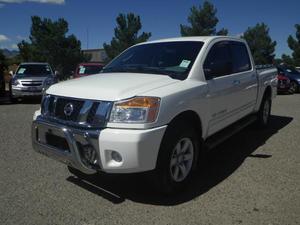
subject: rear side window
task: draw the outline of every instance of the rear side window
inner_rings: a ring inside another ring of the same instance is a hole
[[[222,41],[217,43],[210,49],[210,50],[208,54],[204,63],[204,70],[206,77],[210,76],[217,77],[228,75],[232,73],[232,64],[231,59],[230,46],[228,41]]]
[[[248,52],[246,47],[245,44],[244,44],[240,42],[236,42],[232,41],[230,45],[232,57],[232,63],[233,61],[232,68],[232,73],[237,73],[250,70],[251,68],[251,64]]]

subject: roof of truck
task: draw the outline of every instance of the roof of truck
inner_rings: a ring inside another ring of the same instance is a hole
[[[204,42],[211,41],[215,39],[223,38],[230,40],[239,40],[239,41],[244,40],[238,37],[230,36],[192,36],[188,37],[183,37],[171,38],[155,40],[142,43],[141,44],[151,43],[168,42],[185,41],[200,41]]]

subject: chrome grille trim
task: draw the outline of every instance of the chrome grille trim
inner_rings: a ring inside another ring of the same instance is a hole
[[[42,100],[41,107],[41,113],[43,117],[50,121],[74,127],[87,128],[101,128],[105,127],[109,119],[109,115],[113,105],[113,102],[106,101],[90,100],[81,99],[66,97],[50,95],[45,95]],[[63,109],[62,108],[61,102],[64,102],[65,105],[69,103],[75,104],[76,110],[78,110],[71,118],[65,115],[61,115]]]

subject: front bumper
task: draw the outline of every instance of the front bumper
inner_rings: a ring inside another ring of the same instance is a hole
[[[42,87],[38,87],[33,89],[34,90],[30,90],[27,86],[26,88],[14,87],[12,85],[11,93],[13,97],[18,97],[35,96],[41,96],[42,94]]]
[[[69,127],[59,124],[50,123],[38,117],[32,124],[32,142],[34,150],[64,163],[78,169],[83,172],[89,174],[95,173],[97,170],[109,173],[131,173],[147,171],[151,170],[155,168],[161,141],[167,126],[144,130],[116,129],[107,128],[100,130],[81,130]],[[82,147],[86,145],[92,146],[96,153],[97,157],[97,161],[96,165],[87,165],[85,162]],[[47,134],[50,134],[56,137],[63,138],[66,142],[68,146],[67,150],[59,146],[55,145],[47,140]],[[115,161],[112,156],[112,152],[116,152],[121,156],[122,160],[120,161]]]
[[[287,85],[278,85],[277,87],[277,91],[280,92],[288,92],[290,89],[290,85],[288,84],[289,85],[285,84]]]

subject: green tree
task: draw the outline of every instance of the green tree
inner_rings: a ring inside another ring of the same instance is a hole
[[[292,57],[293,65],[296,66],[300,66],[300,24],[296,24],[295,26],[296,30],[296,39],[291,35],[289,35],[288,40],[287,40],[289,48],[293,51],[292,53]]]
[[[1,95],[4,90],[4,71],[7,69],[6,58],[1,49],[0,50],[0,93]]]
[[[61,18],[56,21],[51,21],[53,20],[47,18],[43,19],[37,16],[32,16],[32,23],[30,35],[30,42],[24,41],[20,42],[18,45],[20,51],[20,55],[24,61],[29,61],[48,62],[58,71],[61,76],[60,78],[64,79],[69,76],[71,72],[76,66],[80,62],[85,61],[85,58],[81,51],[81,42],[73,35],[67,35],[68,31],[68,25],[67,21]]]
[[[29,43],[23,40],[19,43],[18,42],[19,53],[20,57],[25,61],[33,61],[34,56],[33,55],[33,46]]]
[[[200,4],[199,9],[195,6],[193,6],[190,10],[190,14],[188,17],[188,21],[190,24],[190,26],[180,24],[180,31],[182,36],[200,36],[221,35],[226,35],[228,34],[228,30],[224,28],[223,27],[220,31],[216,31],[216,26],[219,21],[217,17],[216,16],[217,10],[214,6],[213,4],[208,1],[204,1],[203,5],[201,6]]]
[[[281,60],[282,62],[280,63],[283,63],[288,66],[294,66],[294,62],[293,57],[292,59],[289,55],[283,54],[282,55]]]
[[[2,50],[0,48],[0,75],[3,75],[4,71],[6,68],[6,59],[5,55],[4,55]]]
[[[117,27],[113,30],[115,35],[109,44],[104,43],[104,48],[109,59],[110,60],[117,56],[118,55],[123,51],[129,47],[138,43],[147,41],[151,36],[151,33],[142,32],[141,36],[138,34],[142,27],[140,17],[132,13],[128,13],[130,14],[119,14],[119,15],[116,19],[117,23]]]
[[[254,60],[257,65],[262,64],[272,64],[274,60],[275,55],[274,52],[275,51],[276,41],[272,41],[272,40],[269,34],[269,29],[267,25],[263,23],[258,23],[253,27],[248,27],[248,28],[244,33],[242,37],[242,38],[246,40],[251,50]]]

